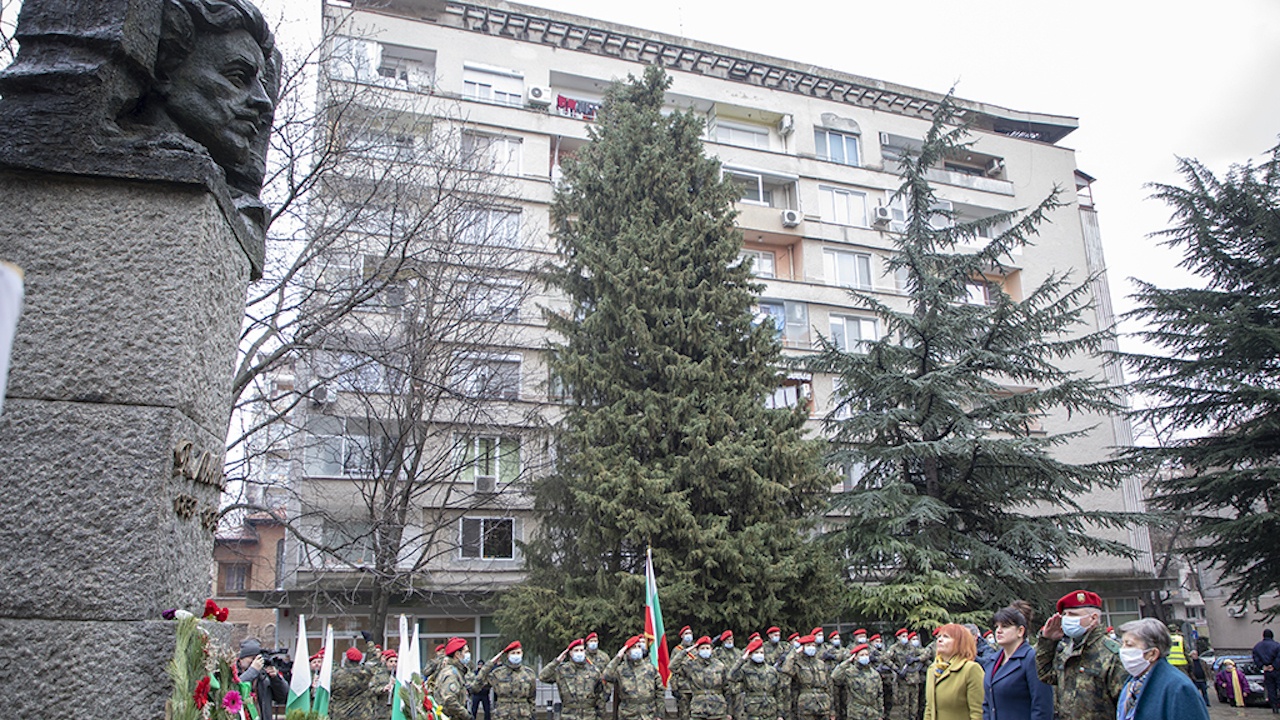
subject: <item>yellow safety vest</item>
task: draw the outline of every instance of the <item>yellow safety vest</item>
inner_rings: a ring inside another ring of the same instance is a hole
[[[1172,643],[1167,660],[1171,665],[1180,666],[1185,666],[1189,664],[1183,647],[1184,641],[1182,635],[1174,633],[1171,637]]]

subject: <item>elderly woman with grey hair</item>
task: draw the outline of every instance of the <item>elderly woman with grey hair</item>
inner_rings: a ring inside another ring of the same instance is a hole
[[[1164,623],[1152,618],[1144,618],[1123,624],[1120,628],[1122,646],[1119,653],[1122,664],[1131,677],[1124,685],[1117,710],[1117,720],[1208,720],[1209,716],[1199,692],[1188,676],[1165,661],[1173,641]]]

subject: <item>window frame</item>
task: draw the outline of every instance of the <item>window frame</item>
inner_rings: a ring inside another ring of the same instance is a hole
[[[822,249],[823,257],[824,279],[828,285],[864,290],[873,290],[871,261],[873,256],[869,253],[827,247]],[[840,272],[841,266],[840,260],[843,255],[853,258],[854,264],[855,276],[860,275],[865,262],[865,277],[855,277],[852,283],[845,283],[841,282]]]
[[[880,339],[879,323],[877,319],[858,315],[831,313],[828,325],[830,333],[829,338],[833,346],[842,351],[853,354],[866,354],[870,345]],[[858,336],[856,340],[852,339],[849,331],[850,325],[858,327]],[[871,338],[864,337],[863,331],[868,325],[872,329],[872,334]],[[841,327],[837,334],[837,323]]]
[[[777,279],[777,257],[776,252],[769,250],[763,250],[744,248],[739,252],[739,256],[744,262],[748,258],[752,260],[751,269],[753,275],[760,278],[771,279]],[[770,269],[766,274],[759,271],[760,265],[759,261],[765,258],[766,256],[770,265]]]
[[[819,185],[820,206],[820,215],[825,222],[841,225],[864,228],[870,228],[867,198],[867,192],[850,188],[828,185]],[[843,195],[845,213],[845,217],[843,221],[838,217],[836,201]],[[861,201],[860,222],[856,221],[852,209],[855,198]]]
[[[766,126],[731,120],[724,120],[717,118],[712,129],[712,139],[717,143],[750,149],[767,150],[771,149],[771,129]],[[740,142],[734,139],[734,134],[748,136],[756,141],[750,143]],[[727,130],[729,136],[724,138],[721,134],[721,130]]]
[[[857,134],[821,127],[815,127],[814,131],[815,143],[815,155],[821,160],[854,167],[861,167],[861,137]],[[830,151],[833,136],[841,138],[842,154],[846,159],[837,159]],[[848,162],[848,144],[851,140],[853,144],[853,153],[854,157],[852,162]],[[822,140],[820,145],[819,141],[820,136]]]
[[[485,561],[492,562],[511,561],[516,560],[516,543],[517,535],[515,518],[511,516],[472,516],[464,515],[459,520],[458,548],[459,550],[458,559],[468,561]],[[487,524],[492,522],[503,523],[510,523],[510,554],[506,556],[487,555],[487,541],[493,531],[486,529]],[[474,522],[479,523],[476,541],[476,555],[467,555],[467,522]]]

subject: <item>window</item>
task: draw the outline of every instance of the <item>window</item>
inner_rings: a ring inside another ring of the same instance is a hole
[[[324,521],[321,530],[321,538],[326,555],[343,562],[355,565],[371,563],[373,559],[373,536],[372,525],[366,521],[332,519]]]
[[[306,475],[314,477],[372,476],[386,466],[396,445],[396,438],[383,434],[371,435],[367,422],[362,419],[312,415],[306,421],[307,445],[304,451],[304,471]]]
[[[515,106],[521,106],[524,102],[524,78],[518,71],[495,68],[465,62],[463,72],[464,96],[475,100]]]
[[[715,141],[738,146],[762,149],[769,149],[769,129],[764,127],[716,120],[714,134]]]
[[[834,250],[823,250],[824,271],[826,282],[832,285],[865,289],[871,289],[871,274],[870,263],[871,259],[869,254]]]
[[[1139,598],[1129,597],[1131,598],[1103,598],[1103,615],[1102,622],[1103,626],[1119,627],[1127,622],[1139,619],[1141,616]]]
[[[877,321],[873,319],[850,316],[844,316],[832,315],[830,322],[830,340],[835,347],[842,351],[857,353],[865,353],[868,349],[869,343],[878,339]]]
[[[851,225],[861,227],[867,227],[867,210],[865,193],[834,187],[820,186],[819,191],[821,202],[821,215],[824,221],[845,225]]]
[[[470,206],[460,216],[461,220],[460,237],[463,242],[476,245],[516,248],[520,246],[521,211],[516,210],[492,207]]]
[[[965,300],[965,304],[976,305],[992,305],[1000,292],[998,286],[991,282],[986,280],[974,280],[967,283],[967,294]]]
[[[464,358],[459,364],[455,381],[455,390],[467,397],[481,399],[519,400],[520,372],[520,360],[518,356],[502,356],[500,357],[476,357]]]
[[[835,493],[848,492],[860,489],[869,489],[880,487],[880,483],[870,484],[865,483],[866,466],[863,462],[855,461],[847,461],[836,468],[841,480],[830,489]]]
[[[742,202],[764,205],[772,205],[772,194],[764,188],[763,175],[742,171],[735,171],[726,170],[725,174],[740,188]]]
[[[742,250],[738,255],[744,261],[750,260],[753,274],[757,277],[764,278],[772,278],[776,277],[775,254],[771,251]]]
[[[811,342],[810,336],[807,304],[802,302],[771,300],[761,300],[756,307],[756,322],[773,322],[775,329],[775,336],[787,347],[808,348]]]
[[[464,132],[462,136],[462,160],[470,168],[482,171],[511,175],[518,175],[521,171],[521,152],[522,142],[520,138]]]
[[[418,151],[418,138],[412,133],[391,128],[364,128],[347,134],[345,147],[352,152],[368,159],[390,161],[410,161],[416,158]]]
[[[766,400],[766,407],[770,409],[793,408],[800,405],[810,410],[813,396],[811,379],[807,376],[797,376],[793,375],[781,379],[780,384]]]
[[[496,492],[498,482],[508,484],[517,481],[520,471],[520,444],[517,438],[480,435],[482,436],[463,436],[458,439],[462,453],[461,471],[459,477],[460,482],[475,484],[475,492]]]
[[[247,563],[219,563],[218,569],[219,575],[218,580],[219,596],[244,596],[249,586],[251,565]]]
[[[460,523],[460,553],[463,559],[509,560],[514,559],[514,518],[482,518],[464,517]]]
[[[522,289],[520,282],[512,279],[474,277],[467,289],[466,314],[474,318],[502,322],[514,321],[518,318]]]
[[[330,63],[331,73],[336,79],[360,82],[372,82],[377,75],[375,71],[381,59],[378,42],[343,36],[335,37]]]
[[[890,230],[894,232],[905,232],[909,216],[907,208],[906,195],[896,194],[892,191],[886,191],[886,205],[891,209],[892,215]],[[939,200],[934,202],[931,208],[934,212],[930,217],[929,224],[934,229],[938,231],[952,226],[954,213],[952,202],[944,200]]]
[[[403,46],[383,43],[380,47],[381,53],[376,73],[381,80],[380,84],[408,90],[429,90],[434,81],[435,52]]]
[[[330,378],[329,383],[337,390],[368,394],[388,393],[390,389],[389,372],[386,366],[370,357],[359,353],[345,352],[317,351],[313,356],[313,371],[320,378]]]
[[[722,171],[724,176],[740,187],[740,201],[745,203],[780,208],[794,208],[795,185],[798,179],[794,176],[779,175],[743,168],[726,168]]]
[[[815,139],[816,153],[819,158],[843,164],[856,166],[860,165],[859,136],[819,128],[815,128]]]

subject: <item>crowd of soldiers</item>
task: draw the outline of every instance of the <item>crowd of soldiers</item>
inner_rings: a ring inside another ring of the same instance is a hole
[[[474,672],[467,640],[456,637],[439,646],[422,674],[424,689],[437,719],[472,720],[471,693],[493,690],[493,720],[534,720],[538,681],[555,685],[559,690],[561,720],[658,720],[667,716],[667,690],[674,700],[677,720],[921,720],[926,673],[935,660],[934,642],[923,643],[919,634],[903,627],[885,638],[859,627],[846,645],[838,632],[817,627],[803,635],[795,631],[785,638],[779,626],[748,636],[745,647],[737,647],[732,630],[699,637],[686,625],[670,653],[668,683],[650,660],[645,636],[632,636],[611,656],[601,649],[595,632],[574,640],[537,672],[525,665],[522,644],[514,641]],[[1092,592],[1078,591],[1063,598],[1034,641],[1036,680],[1053,686],[1057,716],[1086,720],[1109,720],[1114,717],[1121,688],[1127,677],[1118,655],[1120,646],[1111,629],[1100,626],[1101,600]],[[331,716],[337,720],[371,720],[388,717],[396,667],[394,653],[373,651],[368,661],[353,647],[332,682]],[[1001,652],[990,632],[979,638],[977,626],[969,626],[978,646],[977,662],[988,668]],[[1015,602],[1030,616],[1030,605]]]

